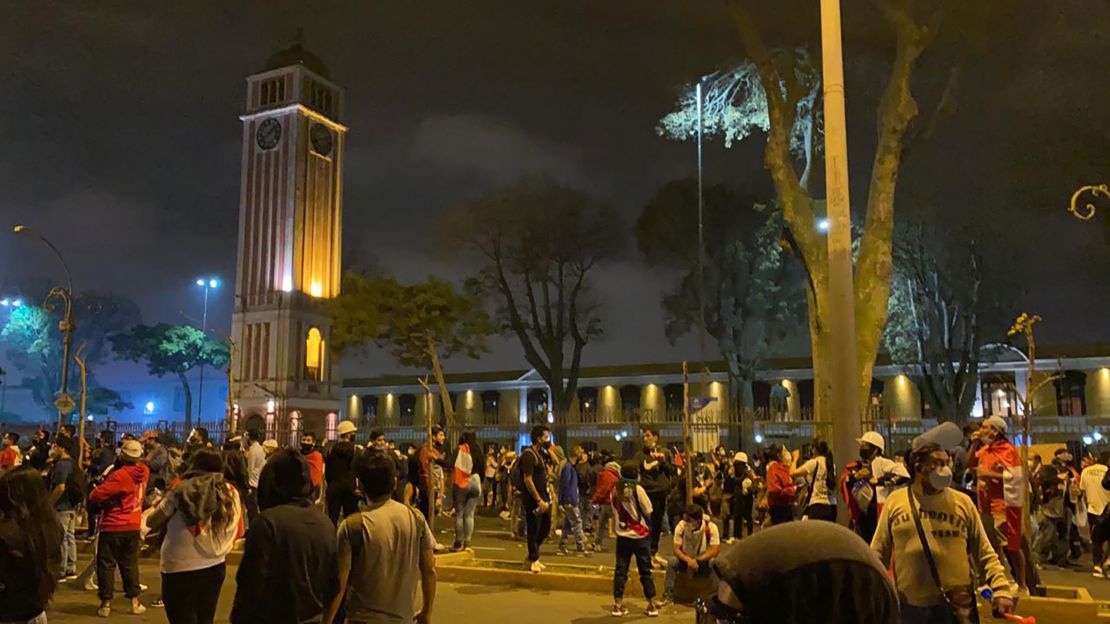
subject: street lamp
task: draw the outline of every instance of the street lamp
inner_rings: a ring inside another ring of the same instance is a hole
[[[57,247],[42,235],[23,225],[16,225],[13,229],[13,233],[36,238],[50,249],[62,265],[66,276],[66,287],[53,287],[46,297],[47,309],[52,310],[51,299],[60,299],[64,307],[63,319],[59,323],[59,329],[62,335],[63,345],[63,357],[59,395],[55,404],[58,409],[58,426],[59,430],[75,404],[68,394],[68,380],[70,353],[72,345],[72,334],[74,327],[72,315],[73,291],[71,275],[68,265]]]
[[[207,332],[207,315],[209,295],[209,291],[218,288],[220,284],[218,278],[212,277],[207,278],[197,278],[195,282],[197,286],[204,289],[204,298],[202,318],[202,332]],[[203,396],[205,363],[202,359],[200,366],[200,378],[198,386],[198,399],[197,420],[200,422],[203,410]]]

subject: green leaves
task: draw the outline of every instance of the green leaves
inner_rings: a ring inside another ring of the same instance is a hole
[[[182,374],[203,363],[218,368],[226,367],[230,356],[228,345],[191,326],[160,323],[152,326],[141,324],[135,326],[128,332],[115,335],[109,338],[117,358],[138,362],[146,361],[150,374],[160,377],[169,374]]]
[[[402,366],[428,368],[433,364],[429,348],[436,348],[444,358],[460,353],[475,359],[486,350],[485,339],[496,330],[479,300],[471,295],[459,292],[448,282],[432,277],[413,285],[403,285],[391,276],[366,277],[356,273],[347,273],[343,278],[342,294],[326,303],[332,329],[333,348],[339,351],[372,343],[390,351]]]

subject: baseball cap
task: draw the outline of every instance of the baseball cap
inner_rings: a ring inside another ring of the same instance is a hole
[[[1005,420],[999,416],[990,416],[985,422],[999,431],[1003,433],[1007,432],[1007,424]]]
[[[879,448],[881,450],[885,452],[885,441],[882,435],[874,431],[868,431],[859,438],[857,440],[858,443],[868,443]]]
[[[268,439],[261,443],[263,448],[269,448],[276,449],[280,446],[277,441],[273,439]]]
[[[343,420],[345,421],[340,422],[337,429],[339,435],[343,435],[353,433],[357,431],[357,428],[354,423],[348,420]]]
[[[749,459],[748,460],[748,455],[744,452],[737,452],[733,457],[733,462],[739,462],[748,463]]]
[[[123,442],[119,453],[124,457],[137,460],[141,458],[143,454],[143,448],[141,443],[136,440],[130,439]]]

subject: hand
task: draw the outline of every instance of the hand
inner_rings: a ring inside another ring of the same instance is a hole
[[[687,563],[688,570],[691,575],[695,574],[699,568],[699,563],[697,559],[692,559]]]
[[[546,513],[550,510],[550,506],[547,502],[540,500],[537,506],[537,510],[541,513]]]
[[[417,624],[431,624],[431,619],[430,614],[427,614],[423,611],[417,613],[414,617],[414,622]]]
[[[992,610],[996,617],[1000,615],[1012,613],[1016,604],[1013,599],[1008,597],[995,595],[992,600]]]

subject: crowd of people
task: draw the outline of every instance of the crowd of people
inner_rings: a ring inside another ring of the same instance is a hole
[[[870,430],[859,439],[858,456],[838,467],[826,442],[817,438],[796,451],[774,443],[751,455],[718,447],[708,454],[688,453],[678,444],[664,445],[656,428],[643,428],[641,449],[629,457],[554,444],[550,428],[539,424],[530,431],[530,444],[516,450],[481,442],[467,430],[450,446],[444,429],[432,428],[425,443],[398,448],[380,431],[371,431],[366,446],[356,443],[357,426],[344,420],[328,445],[307,431],[291,449],[255,430],[216,445],[200,427],[180,446],[151,430],[137,438],[104,432],[89,445],[64,426],[54,437],[42,430],[26,449],[14,433],[5,434],[0,464],[0,621],[44,623],[46,605],[59,583],[71,583],[98,592],[97,615],[111,617],[117,573],[131,614],[145,612],[138,557],[149,549],[160,553],[161,593],[154,605],[164,607],[170,624],[212,622],[227,573],[226,560],[238,541],[244,552],[235,579],[232,623],[431,621],[436,591],[435,551],[470,548],[479,507],[498,513],[527,545],[526,569],[542,575],[544,544],[557,532],[556,556],[598,556],[613,538],[613,617],[629,613],[623,596],[634,561],[650,617],[673,600],[680,575],[705,578],[719,590],[705,608],[722,621],[739,621],[737,613],[756,611],[750,558],[776,536],[780,556],[816,534],[855,535],[843,574],[870,588],[876,569],[887,585],[869,607],[885,614],[888,593],[902,622],[972,621],[976,597],[987,589],[995,611],[1007,612],[1037,584],[1038,565],[1072,566],[1090,541],[1094,576],[1103,576],[1110,523],[1107,458],[1075,457],[1063,446],[1048,464],[1035,457],[1025,466],[1007,435],[1007,421],[993,417],[963,430],[948,422],[914,439],[909,449],[893,452],[882,435]],[[452,545],[438,545],[431,527],[438,517],[454,520]],[[78,568],[77,546],[82,527],[96,554],[84,572]],[[1026,536],[1022,509],[1034,514],[1035,534]],[[654,569],[665,570],[662,592],[655,587]],[[848,529],[833,528],[839,511],[848,518]],[[672,548],[659,548],[666,535]]]

